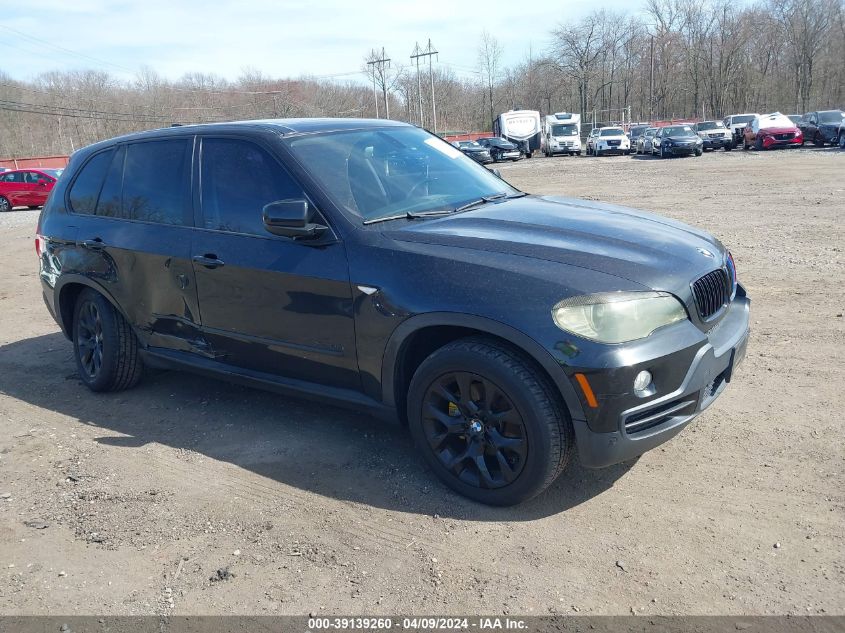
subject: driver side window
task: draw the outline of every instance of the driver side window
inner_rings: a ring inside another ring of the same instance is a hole
[[[300,199],[304,197],[303,190],[281,165],[263,149],[251,142],[233,138],[204,138],[202,142],[201,187],[203,226],[208,229],[264,236],[270,236],[263,225],[262,210],[268,203],[288,199]]]

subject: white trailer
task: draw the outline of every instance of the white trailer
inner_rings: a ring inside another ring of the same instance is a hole
[[[541,149],[541,120],[539,111],[521,110],[512,110],[499,115],[494,123],[494,134],[504,138],[517,145],[527,158],[531,158],[533,151]]]
[[[581,114],[562,112],[544,116],[542,135],[542,144],[544,155],[551,156],[558,154],[581,155]]]

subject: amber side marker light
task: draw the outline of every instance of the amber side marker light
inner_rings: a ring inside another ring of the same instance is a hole
[[[598,408],[598,403],[590,385],[585,375],[581,373],[576,373],[575,377],[583,392],[588,405],[592,408]]]

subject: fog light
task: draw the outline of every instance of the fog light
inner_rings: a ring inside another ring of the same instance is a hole
[[[633,386],[635,392],[639,393],[644,391],[648,388],[652,381],[652,376],[650,372],[646,370],[639,372],[635,378]]]

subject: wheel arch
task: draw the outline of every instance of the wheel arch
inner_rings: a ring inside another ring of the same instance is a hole
[[[101,285],[82,275],[63,275],[54,288],[54,294],[57,319],[64,335],[71,341],[73,337],[72,330],[74,309],[79,295],[84,289],[89,288],[94,290],[106,298],[125,319],[126,315],[112,295]]]
[[[562,368],[542,346],[529,336],[510,326],[494,320],[474,315],[455,313],[428,313],[415,316],[406,320],[395,329],[386,346],[382,366],[382,401],[395,409],[402,424],[407,423],[406,408],[407,389],[414,372],[421,362],[434,351],[454,340],[471,336],[486,336],[499,340],[521,352],[529,358],[557,390],[572,419],[584,420],[585,416],[575,390]]]

